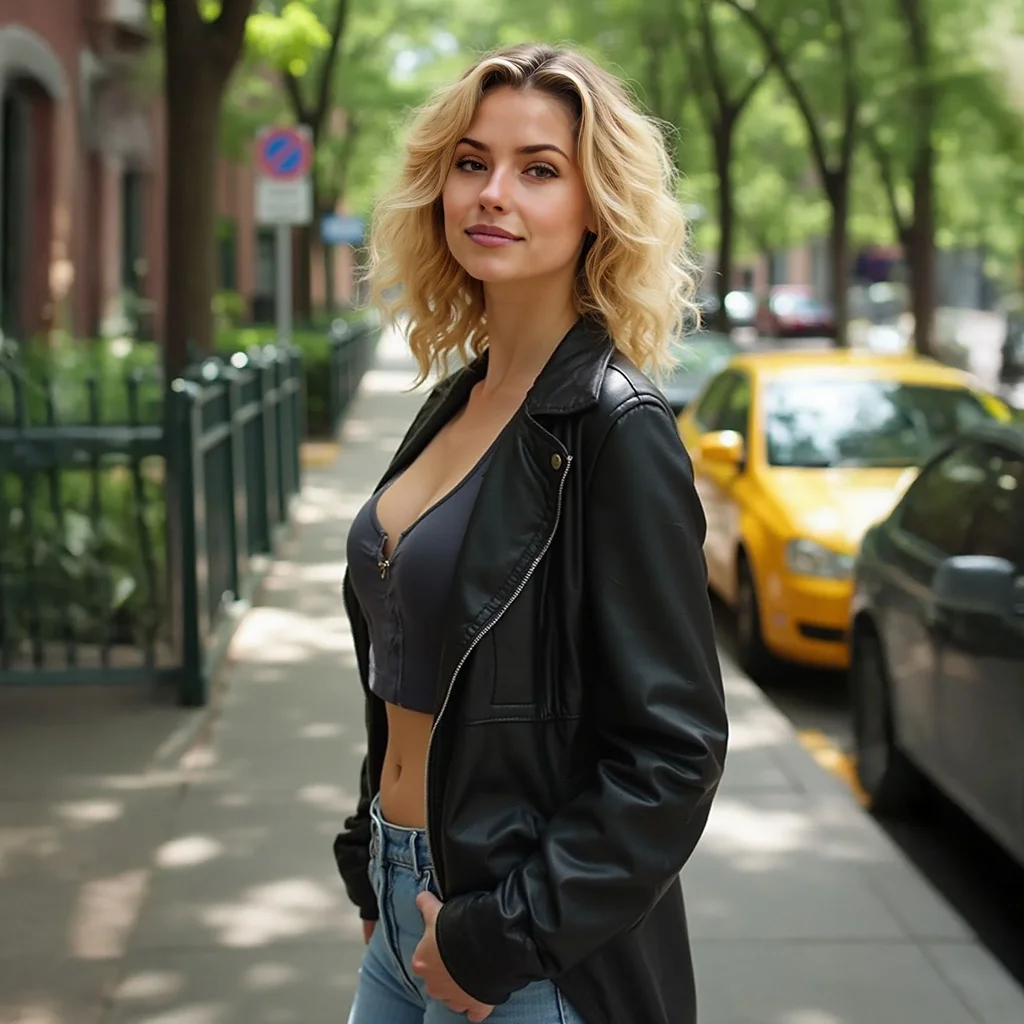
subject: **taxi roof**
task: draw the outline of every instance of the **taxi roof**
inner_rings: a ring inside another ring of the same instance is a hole
[[[813,350],[801,349],[777,350],[741,353],[730,359],[730,368],[747,370],[754,377],[763,379],[790,376],[816,376],[829,379],[839,379],[858,376],[920,384],[932,384],[937,386],[979,388],[979,381],[969,372],[942,364],[932,359],[913,354],[890,355],[855,349],[833,349]]]

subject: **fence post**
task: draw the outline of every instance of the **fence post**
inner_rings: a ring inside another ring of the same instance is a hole
[[[260,350],[258,367],[265,468],[265,489],[267,504],[268,536],[272,541],[274,527],[283,521],[283,512],[279,498],[276,414],[274,403],[276,398],[275,369],[269,353],[265,350]]]
[[[347,352],[352,329],[348,321],[338,318],[332,322],[329,332],[330,358],[329,418],[331,437],[336,439],[340,427],[347,394]]]
[[[293,347],[291,351],[290,369],[294,385],[292,404],[293,412],[293,447],[292,451],[294,464],[293,480],[296,495],[302,490],[302,463],[301,452],[302,440],[305,435],[307,422],[306,409],[306,397],[304,369],[301,349]]]
[[[205,597],[199,578],[197,534],[201,528],[197,522],[196,480],[201,480],[201,465],[196,466],[197,422],[201,429],[199,397],[201,389],[193,382],[176,377],[170,384],[167,403],[167,554],[174,639],[183,670],[179,686],[179,702],[186,706],[200,706],[206,701],[206,681],[204,672],[201,618]]]
[[[274,376],[276,399],[275,403],[276,449],[278,476],[277,480],[281,523],[287,522],[291,489],[291,460],[289,455],[290,437],[290,423],[287,388],[288,378],[286,372],[287,358],[280,345],[275,345],[272,364]]]
[[[225,381],[227,389],[230,438],[229,455],[231,467],[232,495],[231,513],[233,526],[231,533],[233,546],[232,559],[233,592],[236,598],[241,594],[243,580],[248,570],[248,516],[244,430],[239,414],[242,404],[242,393],[243,372],[233,365],[224,365],[221,370],[221,378]]]

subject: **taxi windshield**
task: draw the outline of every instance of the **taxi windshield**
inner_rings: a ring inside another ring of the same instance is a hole
[[[771,380],[764,389],[764,407],[768,465],[783,467],[888,466],[897,467],[917,465],[946,440],[980,423],[991,422],[995,418],[974,394],[961,388],[865,379],[813,379],[811,378]]]

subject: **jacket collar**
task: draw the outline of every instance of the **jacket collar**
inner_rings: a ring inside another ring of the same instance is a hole
[[[556,415],[580,412],[596,404],[608,364],[614,351],[614,345],[604,325],[597,318],[583,316],[578,319],[553,352],[526,396],[526,409],[532,415]],[[486,374],[489,353],[486,349],[459,375],[463,380],[453,384],[453,388],[464,394]]]

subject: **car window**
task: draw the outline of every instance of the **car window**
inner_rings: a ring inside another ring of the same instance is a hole
[[[963,547],[963,554],[989,555],[1004,558],[1024,570],[1024,456],[994,445],[986,448],[984,458],[989,481],[985,499],[977,507]]]
[[[967,537],[977,509],[986,496],[989,475],[983,446],[973,442],[958,446],[925,469],[909,490],[902,504],[899,516],[899,528],[903,532],[949,556],[965,553]]]
[[[724,372],[710,384],[708,389],[696,408],[694,417],[697,424],[705,431],[713,431],[719,429],[717,424],[727,398],[736,382],[737,374],[733,372]]]
[[[994,414],[967,389],[916,384],[869,378],[817,378],[802,375],[777,378],[768,383],[764,390],[765,428],[768,460],[771,466],[806,467],[862,466],[920,466],[935,450],[973,426],[993,420]]]
[[[732,430],[747,438],[751,399],[751,389],[749,377],[744,374],[737,374],[735,387],[729,392],[717,425],[716,430]]]

